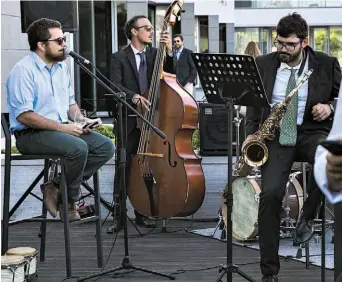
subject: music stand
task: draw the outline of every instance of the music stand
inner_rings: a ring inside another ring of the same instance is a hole
[[[202,87],[208,102],[218,104],[224,104],[228,110],[228,177],[227,190],[224,194],[225,202],[227,206],[227,241],[227,263],[220,268],[219,272],[222,272],[216,281],[220,282],[225,273],[227,276],[227,281],[232,282],[232,273],[236,273],[249,281],[256,281],[240,270],[237,265],[232,264],[232,209],[233,205],[232,182],[232,134],[234,105],[270,108],[270,106],[254,58],[248,55],[222,54],[209,54],[193,53],[192,58],[198,72]]]

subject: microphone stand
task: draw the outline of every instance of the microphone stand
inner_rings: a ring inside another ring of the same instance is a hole
[[[157,133],[161,138],[166,139],[166,135],[156,127],[152,124],[129,104],[123,98],[125,97],[125,93],[122,90],[119,94],[114,91],[106,84],[102,81],[93,73],[88,69],[77,59],[73,60],[87,73],[92,77],[110,93],[114,97],[118,104],[118,110],[120,126],[119,134],[120,146],[120,177],[121,175],[120,187],[122,198],[122,212],[126,213],[123,217],[124,239],[125,254],[122,262],[122,266],[108,270],[95,274],[83,277],[77,279],[77,281],[84,281],[95,277],[99,277],[125,269],[126,270],[132,269],[168,278],[174,281],[175,277],[167,274],[157,272],[143,268],[134,266],[130,260],[130,257],[128,249],[128,238],[127,221],[126,214],[127,216],[126,203],[126,187],[125,178],[126,156],[126,151],[124,147],[122,114],[122,109],[123,105],[124,105],[133,112]]]

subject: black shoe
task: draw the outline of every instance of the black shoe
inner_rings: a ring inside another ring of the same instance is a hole
[[[279,280],[278,281],[278,276],[276,275],[266,275],[268,276],[263,276],[262,281],[263,282],[278,282]]]
[[[315,221],[306,219],[302,214],[296,228],[294,235],[294,242],[299,243],[305,243],[309,241],[313,236],[314,229],[313,228],[314,222]]]
[[[135,221],[137,225],[142,226],[148,228],[153,228],[155,227],[155,223],[152,221],[147,217],[139,215],[140,216],[136,215],[136,217]]]

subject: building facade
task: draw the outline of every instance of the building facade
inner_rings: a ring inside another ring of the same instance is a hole
[[[306,19],[310,27],[309,41],[311,46],[315,49],[337,57],[342,65],[342,0],[260,0],[238,1],[226,0],[190,0],[185,1],[181,18],[172,29],[172,33],[183,33],[186,47],[196,52],[223,53],[235,53],[242,54],[248,42],[252,40],[258,43],[262,53],[267,53],[272,51],[276,25],[280,18],[292,12],[298,12]],[[142,14],[148,16],[155,28],[154,46],[158,46],[159,34],[163,23],[165,12],[171,1],[159,0],[152,1],[142,0],[129,0],[125,1],[79,1],[77,6],[78,22],[78,32],[67,35],[70,47],[94,63],[99,71],[108,78],[110,77],[110,65],[112,53],[117,51],[128,44],[124,32],[124,26],[127,20],[135,15]],[[27,35],[21,32],[21,16],[20,1],[1,1],[2,38],[2,111],[6,110],[4,83],[12,66],[28,52]],[[77,100],[83,108],[103,112],[107,111],[104,99],[105,90],[79,68],[73,66],[69,59],[70,67],[74,68],[74,82],[77,95]],[[203,93],[195,98],[201,100]]]

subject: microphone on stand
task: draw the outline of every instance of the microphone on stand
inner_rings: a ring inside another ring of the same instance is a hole
[[[90,61],[87,59],[81,56],[75,52],[70,50],[71,49],[67,48],[65,50],[65,54],[70,56],[74,58],[75,59],[79,60],[81,63],[85,64],[89,64],[91,65]]]

